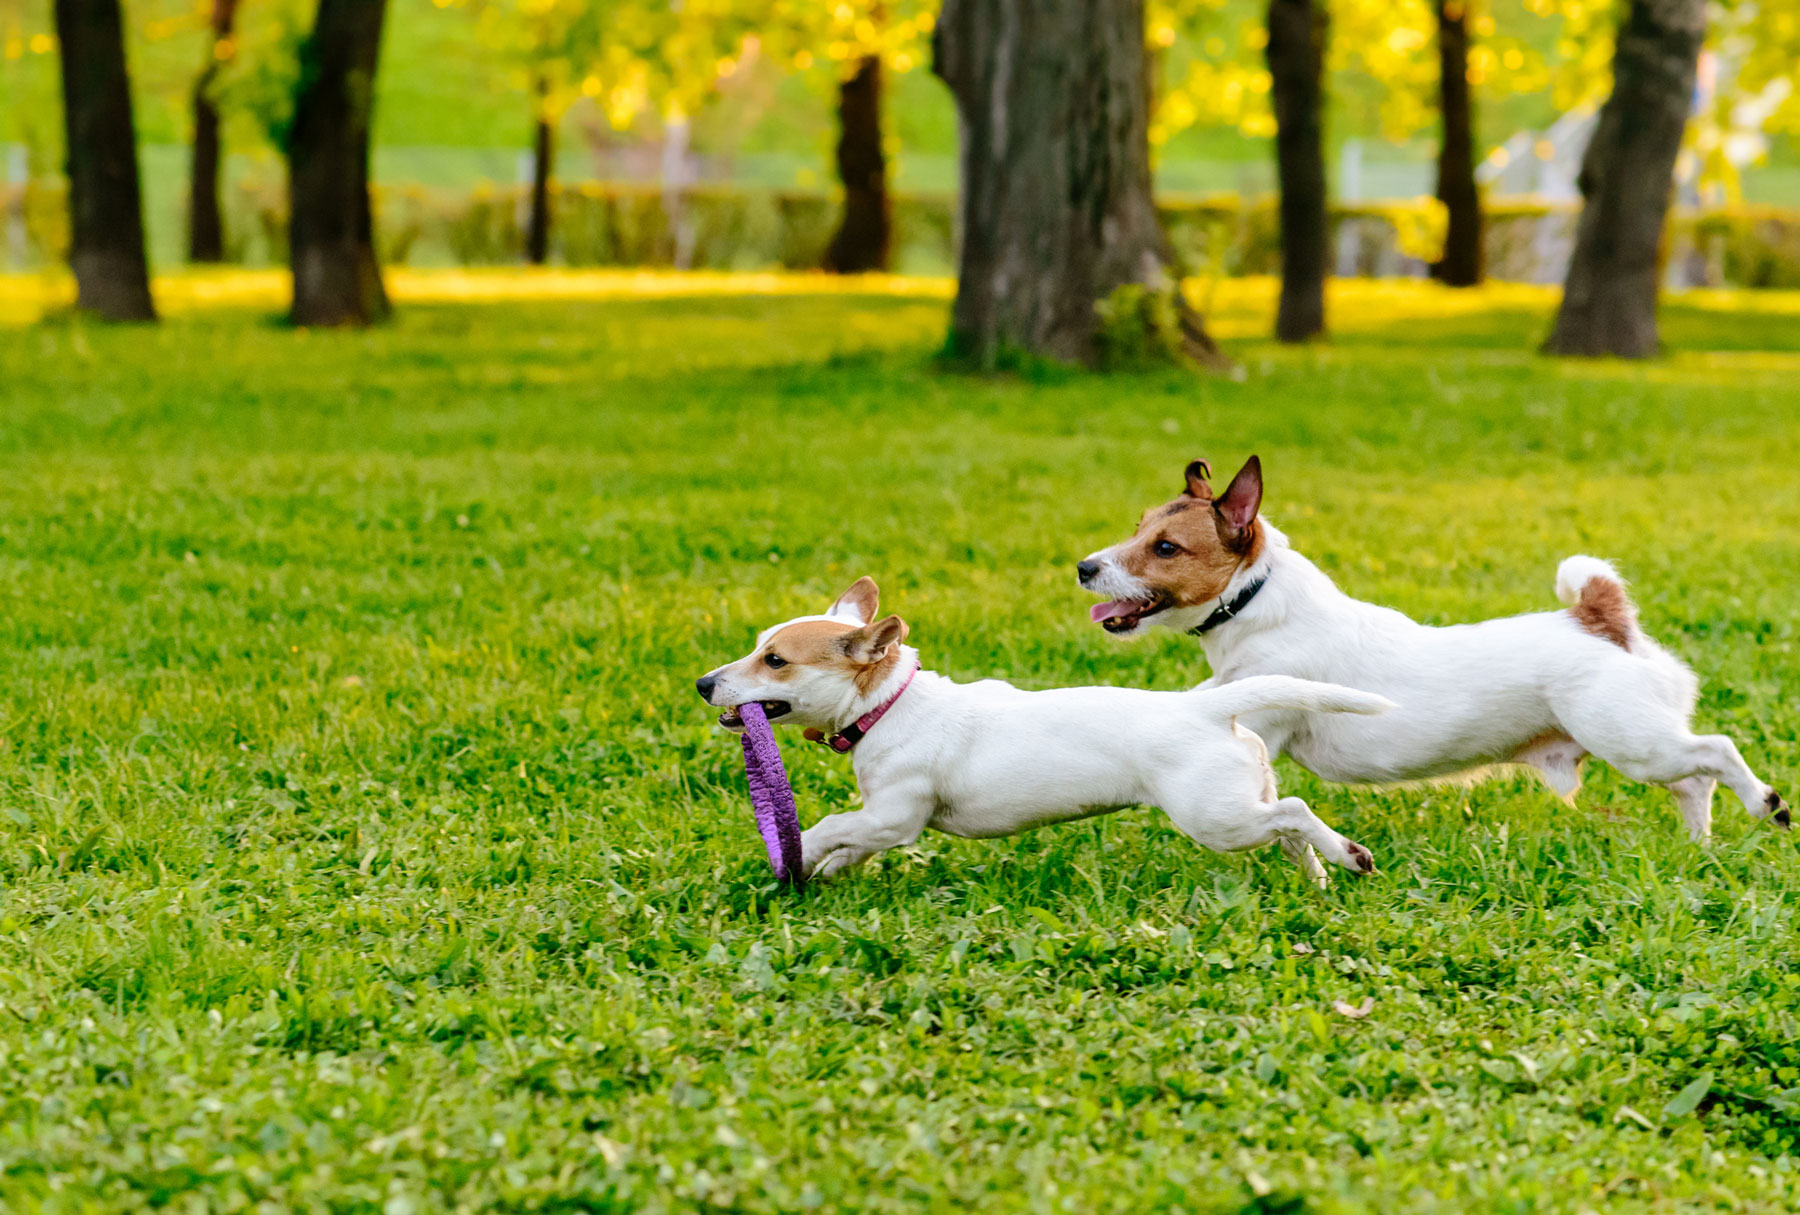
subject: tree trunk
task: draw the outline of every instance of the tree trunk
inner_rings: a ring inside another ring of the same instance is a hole
[[[1562,303],[1545,351],[1564,355],[1647,357],[1659,350],[1656,320],[1658,253],[1673,186],[1673,171],[1693,98],[1698,57],[1705,35],[1705,0],[1632,0],[1616,40],[1613,86],[1583,159],[1579,182],[1584,198]]]
[[[120,0],[54,0],[54,18],[61,54],[71,230],[70,264],[77,281],[77,308],[110,321],[154,321],[146,257],[140,186]]]
[[[206,61],[196,81],[193,94],[194,133],[190,172],[189,261],[197,263],[216,263],[224,261],[224,239],[220,193],[221,148],[220,116],[210,94],[220,66],[228,52],[239,0],[212,0],[211,35]]]
[[[1304,342],[1324,333],[1324,285],[1328,256],[1327,193],[1323,145],[1321,79],[1326,28],[1325,10],[1311,0],[1269,0],[1266,50],[1277,129],[1276,145],[1278,176],[1282,279],[1275,336],[1283,342]]]
[[[1438,162],[1437,197],[1446,209],[1447,225],[1442,259],[1432,267],[1433,277],[1453,288],[1479,285],[1484,277],[1483,218],[1475,176],[1472,93],[1468,77],[1467,0],[1437,0],[1442,135]]]
[[[1148,134],[1148,99],[1143,0],[946,0],[934,33],[934,71],[949,85],[957,104],[961,130],[960,274],[949,339],[950,354],[988,370],[1011,352],[1091,365],[1100,353],[1098,309],[1121,287],[1136,286],[1167,305],[1179,351],[1210,365],[1225,362],[1179,290],[1178,269],[1152,204]]]
[[[825,254],[823,269],[838,274],[887,271],[890,263],[891,214],[881,120],[882,76],[880,56],[863,57],[854,74],[839,85],[839,137],[836,148],[836,164],[845,194],[842,221]]]
[[[526,255],[528,263],[538,266],[547,264],[551,223],[550,185],[554,166],[555,127],[550,120],[547,104],[548,84],[541,76],[535,89],[538,102],[535,126],[533,171],[526,242]]]
[[[313,32],[302,50],[302,83],[289,136],[290,250],[294,281],[293,324],[311,326],[364,325],[384,317],[391,311],[374,252],[369,166],[375,78],[386,0],[321,0]]]

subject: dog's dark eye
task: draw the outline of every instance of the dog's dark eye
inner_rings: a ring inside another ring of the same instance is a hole
[[[776,653],[770,652],[765,655],[765,663],[768,667],[777,669],[788,665],[787,661]]]
[[[1173,557],[1179,551],[1177,546],[1171,541],[1165,539],[1159,541],[1153,546],[1153,550],[1157,556],[1164,558]]]

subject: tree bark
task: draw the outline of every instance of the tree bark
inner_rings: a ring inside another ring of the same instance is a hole
[[[1583,159],[1579,182],[1584,200],[1561,307],[1546,349],[1549,354],[1646,358],[1659,350],[1656,318],[1658,253],[1673,188],[1673,172],[1692,102],[1698,58],[1705,36],[1705,0],[1631,0],[1616,41],[1613,86]]]
[[[1442,135],[1438,160],[1437,197],[1446,209],[1447,221],[1443,256],[1432,268],[1433,277],[1453,288],[1479,285],[1484,277],[1484,222],[1475,175],[1472,92],[1468,77],[1467,0],[1437,0]]]
[[[1152,204],[1148,132],[1148,99],[1143,0],[946,0],[934,33],[934,68],[957,100],[961,138],[959,286],[952,314],[949,353],[982,369],[993,369],[1008,352],[1092,365],[1099,353],[1098,303],[1133,285],[1168,302],[1182,353],[1213,366],[1226,362],[1179,291],[1179,271]]]
[[[222,151],[219,114],[210,94],[232,37],[238,0],[212,0],[211,35],[206,62],[197,78],[193,93],[194,133],[190,171],[189,260],[196,263],[216,263],[224,261],[224,237],[220,191]]]
[[[386,0],[321,0],[313,31],[302,51],[302,83],[289,136],[290,250],[294,283],[292,323],[310,326],[364,325],[385,317],[391,310],[374,252],[369,167],[375,79]]]
[[[1326,28],[1325,10],[1313,0],[1269,0],[1267,54],[1277,128],[1276,147],[1278,173],[1282,279],[1275,336],[1283,342],[1302,342],[1324,334],[1324,287],[1328,255],[1327,188],[1324,162],[1321,81]]]
[[[840,224],[826,252],[822,267],[829,272],[843,274],[886,271],[890,265],[891,213],[881,119],[883,81],[880,56],[864,56],[853,75],[839,85],[839,137],[836,148],[836,164],[844,192],[844,208]]]
[[[542,266],[548,261],[550,231],[552,222],[550,187],[554,166],[555,127],[551,121],[547,107],[548,82],[540,77],[536,85],[537,107],[534,135],[534,154],[529,213],[526,240],[526,258],[531,265]]]
[[[61,56],[71,234],[70,264],[77,281],[77,309],[112,321],[148,321],[156,319],[150,292],[142,213],[141,193],[120,0],[54,0],[54,17]]]

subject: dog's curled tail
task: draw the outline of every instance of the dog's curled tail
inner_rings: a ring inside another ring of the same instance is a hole
[[[1272,710],[1293,710],[1371,715],[1384,713],[1398,706],[1384,697],[1338,685],[1279,675],[1249,677],[1204,690],[1206,709],[1223,717],[1234,717],[1247,713]]]
[[[1568,606],[1570,615],[1584,631],[1611,642],[1628,651],[1633,650],[1633,642],[1639,635],[1636,610],[1626,590],[1626,584],[1610,562],[1590,556],[1575,555],[1562,560],[1557,571],[1556,592],[1559,599]]]

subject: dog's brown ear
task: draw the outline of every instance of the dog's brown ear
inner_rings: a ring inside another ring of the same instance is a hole
[[[847,656],[854,662],[864,666],[873,665],[888,657],[893,648],[903,643],[909,631],[907,624],[898,615],[889,615],[881,620],[844,635],[841,643]]]
[[[1197,458],[1186,466],[1184,495],[1209,502],[1213,497],[1213,492],[1208,482],[1211,475],[1210,463],[1204,458]]]
[[[1224,494],[1214,501],[1213,508],[1218,519],[1221,538],[1229,545],[1237,544],[1246,538],[1259,510],[1263,489],[1260,461],[1256,455],[1252,455],[1234,477]]]
[[[867,624],[875,618],[879,600],[878,585],[870,578],[865,576],[860,578],[837,599],[825,613],[829,618],[841,620],[859,626]]]

